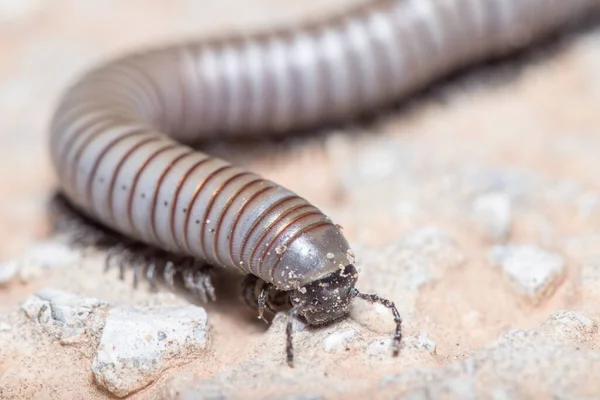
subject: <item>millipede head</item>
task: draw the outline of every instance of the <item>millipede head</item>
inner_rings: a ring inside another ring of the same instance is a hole
[[[288,314],[286,354],[288,365],[293,366],[292,325],[292,318],[298,314],[304,317],[309,325],[313,326],[327,324],[343,317],[348,314],[351,303],[354,298],[359,298],[374,303],[380,304],[391,310],[393,315],[396,326],[393,338],[393,355],[398,356],[402,334],[402,319],[394,303],[375,294],[364,294],[354,287],[358,277],[358,273],[353,265],[349,265],[320,279],[291,292],[290,297],[293,308]]]
[[[328,323],[336,320],[344,316],[348,313],[353,296],[351,290],[353,289],[358,277],[358,273],[353,265],[349,265],[345,267],[305,286],[293,292],[290,297],[293,306],[300,306],[298,313],[304,317],[310,325],[319,325]]]

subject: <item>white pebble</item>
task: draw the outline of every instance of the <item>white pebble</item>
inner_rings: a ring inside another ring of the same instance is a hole
[[[356,332],[354,329],[347,329],[345,330],[338,331],[330,335],[323,340],[323,348],[327,351],[331,351],[336,350],[343,347],[349,340],[355,336]]]
[[[156,380],[167,369],[186,362],[194,353],[206,348],[208,344],[207,315],[204,309],[193,305],[159,309],[140,309],[129,307],[116,307],[111,309],[107,317],[98,351],[92,362],[92,368],[96,381],[103,387],[115,395],[122,397],[139,390]]]
[[[10,260],[2,263],[0,263],[0,286],[7,284],[16,276],[19,268],[18,262],[14,260]]]
[[[556,254],[550,253],[534,246],[518,245],[510,246],[495,246],[492,252],[492,259],[494,264],[500,267],[502,271],[509,279],[513,284],[518,293],[537,303],[553,286],[557,284],[559,279],[565,272],[565,263],[562,257]]]
[[[494,240],[504,240],[508,235],[510,230],[512,217],[512,205],[510,197],[505,193],[489,193],[478,196],[473,202],[472,207],[473,218],[476,224],[483,234]]]
[[[104,314],[96,311],[109,305],[105,302],[94,298],[82,297],[69,292],[50,288],[38,292],[24,301],[21,308],[29,318],[44,325],[48,334],[56,337],[64,344],[70,344],[82,342],[88,337],[94,338],[99,335],[103,322]]]
[[[418,346],[430,352],[430,353],[434,353],[436,349],[436,342],[432,340],[424,333],[420,333],[417,339]]]

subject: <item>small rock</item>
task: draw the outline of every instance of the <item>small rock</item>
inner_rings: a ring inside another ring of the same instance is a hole
[[[430,352],[431,353],[435,353],[436,349],[436,342],[432,340],[424,333],[420,333],[417,338],[417,340],[419,347],[424,349]]]
[[[17,274],[19,265],[17,261],[13,260],[0,263],[0,286],[8,284]]]
[[[193,305],[182,307],[155,309],[150,308],[140,309],[129,307],[115,307],[109,311],[98,351],[92,363],[92,370],[98,384],[117,396],[123,397],[144,387],[156,380],[164,370],[186,362],[183,357],[206,348],[208,343],[207,316],[204,309]]]
[[[339,349],[345,346],[347,342],[355,336],[356,332],[354,329],[345,329],[347,330],[342,330],[334,333],[330,335],[323,340],[323,347],[327,352]]]
[[[510,197],[504,193],[499,192],[497,193],[487,193],[479,196],[472,202],[472,212],[475,223],[482,233],[491,239],[497,241],[501,241],[506,239],[509,233],[512,219],[512,205]]]
[[[56,289],[45,289],[26,299],[20,307],[29,318],[46,326],[48,332],[58,337],[63,344],[70,344],[79,343],[87,337],[97,338],[104,324],[104,312],[109,304],[94,298],[84,298],[75,294]]]
[[[25,300],[21,305],[21,308],[30,319],[46,324],[50,318],[50,303],[47,301],[41,299],[34,295]]]
[[[517,291],[531,301],[537,304],[555,288],[559,283],[565,272],[565,262],[561,256],[547,252],[534,246],[518,245],[512,245],[510,246],[495,246],[492,252],[492,260],[495,265],[500,267],[502,271],[509,279]]]
[[[371,145],[364,149],[360,156],[356,161],[359,173],[359,179],[374,180],[381,180],[393,173],[395,169],[396,169],[400,159],[397,149],[387,140],[384,139],[380,141],[378,140]]]

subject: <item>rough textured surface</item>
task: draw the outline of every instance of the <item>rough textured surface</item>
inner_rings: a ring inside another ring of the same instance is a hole
[[[399,358],[390,357],[391,318],[387,310],[357,301],[349,319],[317,330],[295,323],[296,369],[285,367],[285,317],[280,315],[268,327],[237,299],[238,280],[224,275],[217,280],[218,303],[206,307],[210,340],[207,349],[174,357],[172,367],[157,373],[153,382],[130,398],[254,398],[281,399],[364,398],[366,394],[389,398],[404,394],[407,398],[490,396],[497,398],[600,398],[600,367],[598,321],[600,313],[600,189],[599,185],[600,117],[596,109],[600,98],[600,29],[594,29],[562,38],[562,45],[541,47],[535,53],[463,74],[370,123],[329,130],[321,137],[294,140],[284,146],[266,142],[233,153],[216,144],[214,148],[312,200],[342,226],[352,244],[360,274],[358,286],[363,292],[375,292],[396,302],[405,321],[405,338]],[[300,18],[334,8],[347,0],[331,2],[226,1],[214,3],[187,1],[80,2],[73,0],[48,1],[4,1],[0,7],[0,172],[1,177],[0,216],[0,398],[110,398],[111,394],[97,385],[92,367],[99,341],[87,321],[105,307],[96,307],[82,320],[65,310],[79,309],[90,298],[126,309],[186,307],[195,301],[183,294],[149,290],[146,283],[134,291],[130,274],[121,282],[115,269],[103,275],[103,251],[90,251],[85,258],[73,257],[60,238],[47,238],[46,202],[56,183],[48,162],[46,127],[57,97],[74,77],[101,59],[145,44],[168,41],[195,33],[217,32],[232,26],[247,27]],[[552,279],[552,289],[528,301],[489,255],[497,248],[530,248],[537,254],[554,254],[562,260],[560,279]],[[36,304],[62,310],[63,318],[41,313],[56,330],[28,317],[20,307],[34,295]],[[35,267],[29,275],[20,266],[40,245],[60,250],[42,259],[54,268]],[[83,329],[82,339],[65,346],[55,334],[66,335],[62,319],[75,318],[74,330]],[[47,290],[77,293],[77,297],[37,296]],[[126,22],[135,14],[139,18],[135,24]]]
[[[72,344],[81,342],[86,340],[93,341],[97,340],[104,325],[104,319],[107,307],[107,303],[94,298],[83,298],[72,293],[54,289],[47,289],[38,292],[24,301],[21,305],[21,309],[29,319],[40,324],[48,334],[55,337],[63,344]]]
[[[248,379],[242,381],[245,387],[232,390],[226,387],[226,379],[239,378],[239,374],[246,376],[241,368],[234,374],[221,374],[201,383],[194,375],[174,377],[163,393],[170,398],[189,399],[198,398],[198,394],[211,392],[220,387],[220,393],[245,393],[270,399],[291,398],[291,393],[308,393],[301,384],[315,378],[321,384],[331,384],[329,388],[318,388],[316,393],[341,394],[349,391],[357,398],[368,398],[378,391],[378,398],[407,398],[411,399],[442,398],[489,398],[525,399],[542,396],[564,398],[591,398],[598,394],[593,373],[600,371],[600,352],[598,348],[598,323],[587,315],[574,312],[563,311],[552,314],[549,319],[536,329],[528,330],[517,329],[504,334],[494,341],[462,359],[437,368],[414,368],[410,366],[400,374],[388,373],[379,375],[370,382],[374,374],[366,374],[351,380],[323,380],[319,375],[328,373],[317,366],[312,370],[304,370],[291,379],[286,373],[265,375],[275,392],[266,391],[266,397],[262,397],[260,385]],[[428,347],[420,341],[404,347],[405,362],[416,361]],[[381,359],[361,356],[364,365],[374,369],[381,363]],[[242,366],[265,374],[264,360],[256,360],[253,364]]]
[[[108,314],[97,353],[92,362],[92,369],[96,380],[100,385],[119,397],[123,397],[142,388],[152,382],[166,369],[183,363],[185,359],[204,349],[208,345],[206,312],[202,308],[191,305],[186,307],[155,309],[138,309],[130,307],[114,307]]]
[[[598,394],[594,373],[600,371],[600,353],[598,349],[598,325],[585,315],[572,312],[560,312],[552,315],[549,320],[535,330],[515,330],[503,335],[491,344],[474,352],[468,357],[461,361],[436,370],[422,370],[386,377],[380,381],[379,386],[384,393],[394,393],[411,398],[479,398],[489,396],[493,398],[521,399],[546,397],[563,398],[593,398]]]

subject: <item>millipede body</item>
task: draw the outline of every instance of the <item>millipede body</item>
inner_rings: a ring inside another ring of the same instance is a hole
[[[50,155],[64,194],[80,212],[108,227],[134,239],[165,250],[251,275],[279,291],[289,291],[293,311],[315,324],[332,321],[346,314],[353,296],[373,301],[384,300],[359,293],[354,287],[357,275],[348,243],[336,224],[307,200],[281,186],[244,169],[190,147],[192,142],[221,135],[234,136],[278,135],[351,119],[395,102],[432,81],[463,66],[510,52],[546,35],[583,16],[600,9],[599,0],[376,0],[354,6],[342,13],[290,28],[182,43],[132,54],[109,62],[86,73],[63,96],[51,124]],[[390,301],[397,323],[397,341],[400,337],[400,317]]]

